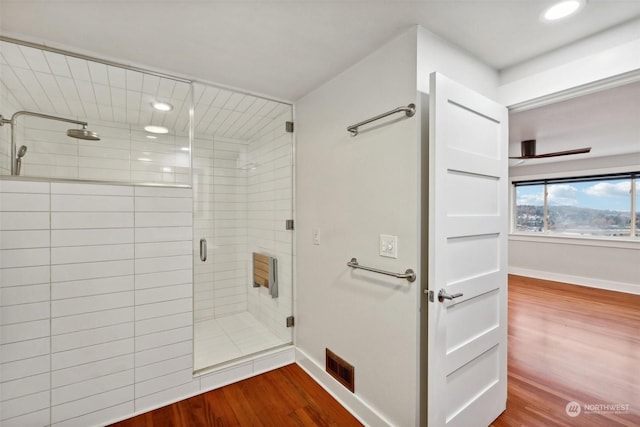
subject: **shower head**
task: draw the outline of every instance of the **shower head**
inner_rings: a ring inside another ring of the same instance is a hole
[[[71,129],[67,130],[67,136],[79,139],[96,141],[100,140],[98,133],[86,129],[86,125],[83,125],[82,129]]]
[[[18,149],[16,157],[18,159],[23,158],[27,151],[27,146],[23,145]]]
[[[82,129],[68,129],[67,135],[75,138],[87,140],[100,140],[99,135],[95,132],[90,131],[86,129],[87,122],[61,117],[23,110],[15,112],[9,120],[0,115],[0,126],[6,124],[10,124],[11,128],[11,155],[13,158],[11,165],[11,175],[19,175],[22,157],[26,154],[26,146],[20,146],[20,153],[16,148],[16,130],[17,119],[23,115],[71,123],[82,126]]]
[[[27,151],[27,146],[23,145],[18,149],[18,150],[16,154],[15,163],[15,176],[19,176],[21,171],[22,159],[25,155]]]

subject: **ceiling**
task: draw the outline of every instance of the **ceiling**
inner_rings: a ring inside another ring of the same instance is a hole
[[[0,113],[9,118],[18,109],[95,122],[120,123],[136,126],[141,130],[146,125],[158,125],[166,127],[173,133],[189,134],[189,109],[191,105],[191,85],[185,82],[100,63],[0,40],[0,85],[8,95],[7,105],[3,105]],[[278,116],[289,113],[290,105],[258,97],[200,84],[196,84],[193,91],[194,107],[194,129],[197,136],[214,136],[246,141],[253,139]],[[153,101],[164,101],[172,105],[173,109],[168,112],[160,112],[150,107]]]
[[[552,0],[430,0],[416,1],[394,0],[223,0],[0,0],[0,27],[3,34],[139,65],[158,70],[238,88],[283,100],[295,101],[368,54],[386,41],[415,25],[420,25],[468,51],[496,69],[506,68],[640,16],[640,0],[590,0],[580,14],[561,23],[544,24],[538,19],[541,12]]]
[[[640,81],[560,102],[520,112],[511,113],[509,117],[509,156],[520,156],[520,140],[537,139],[537,154],[588,147],[592,147],[591,153],[568,156],[521,161],[511,160],[511,166],[521,166],[562,161],[636,153],[640,152]]]

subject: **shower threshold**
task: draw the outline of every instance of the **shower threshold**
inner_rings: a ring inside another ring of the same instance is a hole
[[[196,322],[194,326],[194,371],[207,370],[223,364],[281,346],[291,344],[290,340],[286,341],[278,337],[251,314],[247,312],[243,312],[218,318]]]

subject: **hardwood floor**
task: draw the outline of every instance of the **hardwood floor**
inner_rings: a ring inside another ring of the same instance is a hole
[[[515,426],[542,427],[565,426],[640,426],[640,296],[607,291],[510,275],[509,281],[508,394],[507,410],[491,425],[496,427]],[[295,364],[289,366],[182,401],[116,424],[121,427],[294,426],[357,426],[362,425]],[[573,401],[580,403],[582,413],[573,418],[566,414],[567,403]],[[585,408],[585,405],[619,405],[620,414],[603,407]]]
[[[508,374],[508,393],[507,410],[492,425],[496,427],[511,426],[640,426],[640,296],[564,284],[510,275],[509,282]],[[581,413],[574,417],[568,416],[566,410],[567,402],[577,401],[581,406]],[[585,408],[585,405],[618,405],[619,414],[607,407],[598,406]]]
[[[279,427],[288,426],[334,426],[338,427],[361,426],[361,424],[296,364],[292,364],[276,370],[187,399],[112,425],[122,427],[182,427],[267,426]]]

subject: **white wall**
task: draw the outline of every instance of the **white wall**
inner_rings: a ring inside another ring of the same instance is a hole
[[[417,91],[427,92],[430,72],[439,71],[488,96],[496,97],[497,72],[422,28],[415,27],[401,35],[296,103],[297,119],[297,311],[296,342],[300,355],[298,362],[310,371],[368,424],[417,425],[420,421],[419,410],[426,396],[419,396],[420,382],[424,378],[425,358],[420,359],[420,306],[424,299],[421,292],[421,228],[426,212],[421,212],[423,147],[427,143],[425,97]],[[324,373],[325,348],[329,348],[355,366],[355,398]],[[397,117],[366,126],[356,138],[346,131],[347,126],[409,102],[418,104],[418,113],[411,119]],[[356,256],[361,264],[394,271],[412,268],[418,272],[418,280],[412,284],[378,275],[349,269],[345,263]],[[381,258],[378,253],[379,234],[398,235],[398,259]],[[312,243],[313,229],[320,231],[320,246]]]
[[[504,70],[500,74],[500,86],[498,92],[498,101],[504,105],[510,106],[581,86],[589,85],[597,81],[627,74],[633,74],[640,70],[640,20],[636,19],[626,24],[588,38]]]
[[[606,242],[599,239],[580,239],[545,237],[511,236],[509,243],[509,273],[537,278],[636,294],[640,294],[640,248],[637,242]]]
[[[558,96],[570,96],[596,90],[604,79],[612,83],[637,80],[640,76],[640,21],[636,19],[626,24],[505,70],[500,73],[499,101],[506,105],[526,104],[536,98],[548,99]],[[581,240],[566,238],[534,238],[512,237],[510,241],[509,264],[511,273],[596,287],[635,293],[640,292],[640,253],[636,243],[609,243],[593,239]],[[510,178],[524,177],[528,178],[593,174],[637,170],[640,159],[640,154],[636,154],[523,166],[510,169]]]
[[[511,235],[509,245],[509,272],[515,274],[637,294],[640,294],[640,246],[629,239],[610,240],[599,238],[590,238]],[[575,176],[637,171],[640,164],[640,153],[530,165],[510,168],[510,176],[511,180]]]
[[[429,74],[436,71],[462,84],[491,99],[496,99],[497,94],[498,76],[497,72],[456,46],[421,27],[417,27],[417,87],[420,92],[429,93]]]
[[[419,284],[359,271],[355,272],[345,265],[351,257],[357,257],[361,264],[394,271],[419,267],[419,206],[420,146],[418,138],[419,114],[409,119],[393,117],[384,125],[380,122],[364,127],[356,138],[346,131],[347,126],[391,109],[416,101],[416,29],[403,34],[300,100],[296,105],[297,267],[297,301],[296,344],[300,353],[298,362],[371,425],[391,424],[406,426],[415,425],[417,416],[418,316]],[[355,400],[345,388],[324,373],[326,346],[355,367]],[[398,260],[378,256],[378,239],[380,233],[398,235]],[[312,244],[312,229],[320,230],[320,245]]]

